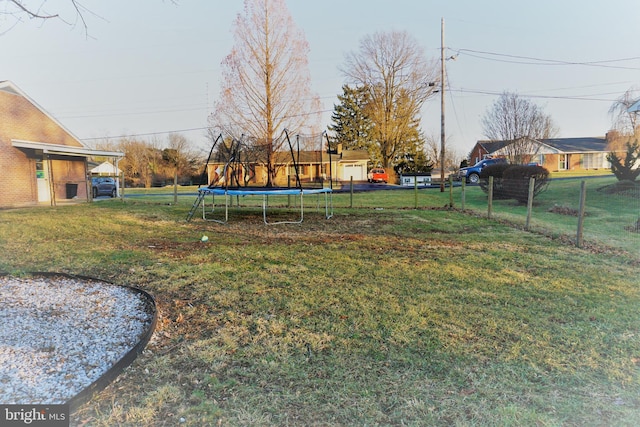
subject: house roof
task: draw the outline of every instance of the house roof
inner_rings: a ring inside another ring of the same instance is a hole
[[[110,162],[104,162],[99,165],[95,167],[94,167],[89,171],[92,173],[103,174],[118,175],[122,173],[122,171]]]
[[[369,160],[369,153],[365,150],[343,150],[340,155],[340,160],[345,161],[360,161]],[[328,161],[328,156],[325,152],[327,159]],[[337,156],[331,156],[334,157],[339,157]]]
[[[87,147],[84,143],[68,129],[54,117],[43,108],[34,100],[19,88],[12,82],[8,80],[0,81],[0,91],[6,92],[14,95],[19,96],[25,99],[62,129],[76,141],[80,146]]]
[[[558,150],[558,151],[566,153],[602,152],[607,151],[607,140],[603,137],[579,137],[577,138],[556,138],[539,140],[540,142]]]
[[[330,157],[328,153],[324,151],[302,151],[295,153],[299,164],[316,164],[325,162],[329,162]],[[367,150],[344,150],[339,154],[335,154],[331,155],[331,161],[351,162],[366,161],[370,158]],[[279,151],[274,154],[274,160],[279,164],[284,164],[293,163],[290,151]],[[211,163],[226,163],[228,157],[217,152],[210,160]],[[251,159],[251,154],[246,152],[241,155],[244,161]]]
[[[533,140],[545,147],[551,152],[560,153],[578,153],[601,152],[608,152],[607,147],[608,143],[605,137],[576,137],[574,138],[556,138]],[[498,153],[505,147],[514,141],[478,141],[477,144],[481,146],[486,150],[487,154]]]
[[[81,156],[88,157],[93,156],[116,157],[124,157],[124,153],[100,150],[95,150],[88,147],[67,128],[13,83],[10,80],[0,81],[0,92],[4,92],[14,96],[17,96],[22,98],[50,120],[68,136],[67,141],[71,141],[71,145],[67,145],[52,143],[44,141],[31,141],[11,138],[11,145],[17,148],[21,148],[41,150],[45,153],[73,156]]]
[[[509,144],[509,141],[482,140],[478,141],[477,140],[477,144],[483,148],[486,152],[488,154],[490,154],[500,149]]]
[[[78,147],[40,142],[17,140],[11,140],[12,147],[40,150],[46,154],[50,154],[86,157],[94,156],[115,157],[124,157],[125,153],[97,150],[84,147]]]

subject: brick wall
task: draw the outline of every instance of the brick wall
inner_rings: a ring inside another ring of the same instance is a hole
[[[27,99],[19,95],[0,90],[0,170],[2,174],[0,181],[0,207],[24,206],[37,204],[38,199],[36,175],[36,159],[38,155],[34,150],[14,148],[11,144],[12,139],[72,146],[83,147],[80,143],[64,129]],[[78,182],[78,197],[87,198],[86,185],[82,184],[85,179],[85,159],[81,157],[67,157],[63,159],[53,159],[52,164],[52,171],[54,175],[54,186],[56,199],[64,199],[66,194],[65,182]]]

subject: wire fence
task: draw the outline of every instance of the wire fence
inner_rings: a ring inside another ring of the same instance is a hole
[[[332,207],[339,214],[341,209],[434,209],[451,208],[498,221],[506,221],[520,228],[565,240],[578,246],[591,247],[597,246],[614,254],[619,249],[640,259],[640,185],[620,186],[613,175],[589,178],[553,179],[540,188],[528,180],[510,186],[510,192],[505,193],[504,183],[492,189],[492,194],[481,186],[455,182],[447,184],[444,192],[440,191],[439,184],[411,188],[407,187],[393,186],[394,190],[360,191],[362,184],[343,183],[342,187],[336,187],[331,200]],[[269,204],[275,207],[298,208],[299,198],[289,196],[269,197]],[[231,204],[232,208],[260,207],[264,201],[258,197],[235,197]],[[304,200],[305,215],[324,211],[323,203],[316,203],[315,196],[306,196]],[[192,204],[195,197],[188,189],[181,192],[178,205],[186,208]],[[170,204],[174,199],[167,195],[149,193],[147,199],[156,203],[162,202],[164,196]],[[130,194],[133,199],[143,201],[145,194]]]
[[[569,241],[580,247],[589,246],[598,246],[613,253],[619,249],[640,258],[640,185],[620,185],[612,175],[590,178],[553,179],[541,184],[527,178],[517,182],[497,182],[490,184],[486,182],[479,185],[467,185],[450,181],[442,193],[435,187],[430,189],[417,188],[384,192],[384,196],[373,196],[368,192],[349,194],[349,201],[343,197],[336,200],[335,205],[349,207],[412,208],[453,208],[500,221],[506,221],[524,229]]]

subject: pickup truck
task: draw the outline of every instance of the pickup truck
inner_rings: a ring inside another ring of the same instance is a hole
[[[505,163],[507,160],[504,158],[489,158],[480,161],[473,166],[461,168],[458,173],[458,180],[462,180],[464,179],[467,183],[471,183],[475,184],[479,182],[480,172],[487,166],[498,163]]]
[[[367,176],[367,177],[368,182],[382,182],[387,183],[389,178],[387,172],[382,168],[375,168],[370,170]]]

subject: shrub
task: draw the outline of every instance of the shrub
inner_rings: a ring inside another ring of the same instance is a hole
[[[619,159],[615,152],[612,152],[607,155],[607,159],[611,164],[611,170],[619,181],[635,181],[640,175],[640,167],[637,166],[640,161],[640,143],[636,140],[634,143],[628,142],[626,144],[626,151],[624,159]]]
[[[529,182],[532,176],[535,180],[533,195],[534,198],[548,187],[549,181],[549,171],[543,167],[534,165],[530,166],[524,166],[516,165],[510,167],[503,172],[502,184],[504,193],[510,198],[516,199],[520,203],[527,203],[529,195]]]
[[[479,184],[482,190],[486,193],[488,193],[488,184],[490,175],[494,177],[493,186],[493,199],[505,199],[510,198],[504,193],[503,186],[503,175],[505,170],[509,169],[512,165],[505,163],[497,163],[485,167],[480,173],[479,179]]]

